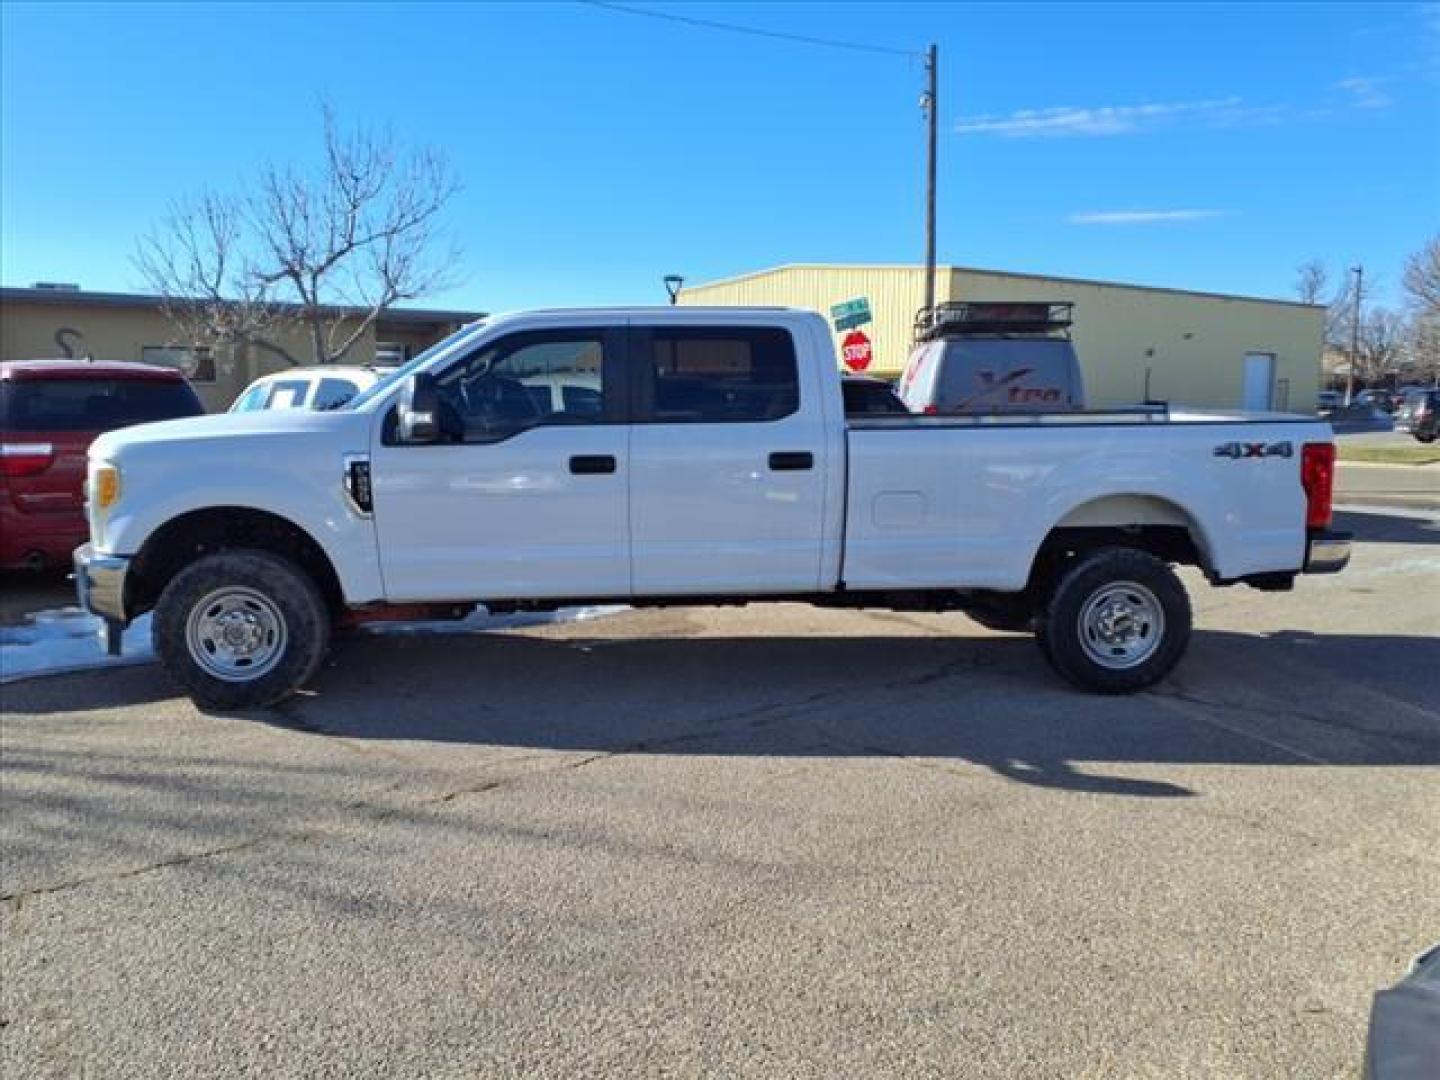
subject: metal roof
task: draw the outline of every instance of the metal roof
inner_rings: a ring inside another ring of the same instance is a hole
[[[165,302],[165,298],[154,295],[63,289],[15,287],[0,287],[0,303],[31,303],[75,307],[102,307],[132,309],[157,309]],[[382,313],[380,320],[388,325],[402,324],[467,323],[484,316],[481,312],[432,309],[390,308]],[[323,305],[326,314],[364,315],[364,309],[334,305]],[[277,303],[276,307],[288,310],[298,310],[301,305],[290,303]]]
[[[937,273],[955,272],[1048,283],[1068,284],[1149,292],[1223,300],[1319,309],[1326,305],[1281,298],[1263,297],[1083,278],[1069,277],[946,264],[936,266]],[[811,270],[851,272],[889,271],[902,272],[924,272],[923,264],[901,264],[789,263],[694,284],[681,289],[681,295],[693,289],[697,291],[712,287],[737,283],[796,270]]]

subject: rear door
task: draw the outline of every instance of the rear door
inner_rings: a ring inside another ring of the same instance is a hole
[[[630,352],[636,415],[631,437],[631,562],[634,593],[641,596],[809,592],[819,587],[825,519],[826,468],[825,425],[817,387],[801,384],[819,374],[800,367],[796,337],[785,327],[696,323],[634,328]]]

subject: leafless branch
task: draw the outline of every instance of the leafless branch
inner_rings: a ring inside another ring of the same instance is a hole
[[[443,237],[442,216],[459,186],[446,160],[433,149],[404,150],[389,132],[342,128],[329,106],[322,109],[323,149],[318,168],[308,172],[293,165],[270,164],[260,169],[244,200],[207,193],[190,204],[178,205],[141,243],[135,260],[176,326],[197,343],[244,343],[291,356],[277,341],[303,331],[314,363],[334,362],[347,356],[392,305],[450,286],[459,253]]]

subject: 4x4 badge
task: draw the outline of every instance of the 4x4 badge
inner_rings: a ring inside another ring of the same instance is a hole
[[[1214,451],[1214,456],[1235,459],[1273,457],[1289,458],[1293,456],[1293,446],[1289,440],[1271,443],[1255,442],[1230,442],[1217,446]]]

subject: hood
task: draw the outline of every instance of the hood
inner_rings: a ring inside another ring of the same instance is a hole
[[[90,449],[91,459],[114,460],[130,449],[217,443],[233,440],[249,443],[254,438],[283,438],[287,441],[308,436],[331,437],[353,430],[363,447],[371,418],[370,414],[345,411],[321,412],[299,409],[217,414],[137,425],[105,433],[95,440]]]

